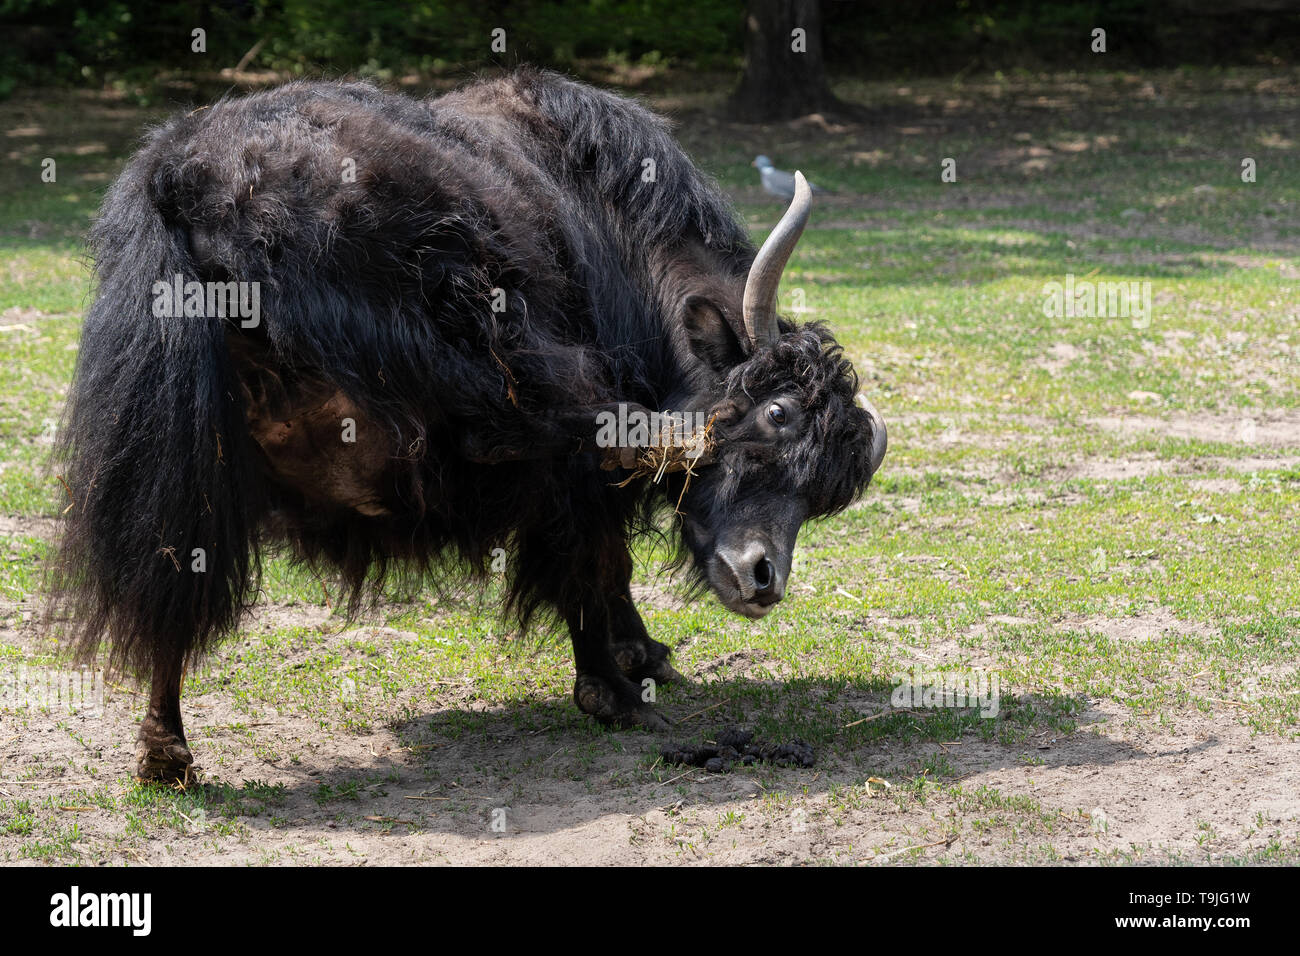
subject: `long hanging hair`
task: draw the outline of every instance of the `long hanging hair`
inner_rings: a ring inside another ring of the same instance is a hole
[[[649,512],[647,483],[615,490],[590,454],[485,465],[464,456],[457,437],[469,433],[501,447],[526,446],[552,408],[631,400],[652,407],[689,384],[665,330],[672,304],[659,294],[651,264],[676,261],[684,244],[702,245],[724,275],[744,277],[754,252],[721,191],[689,162],[662,120],[630,101],[544,72],[526,70],[422,103],[361,83],[297,82],[176,117],[153,131],[107,195],[90,237],[95,286],[58,449],[73,501],[51,577],[51,619],[65,620],[81,657],[91,657],[108,637],[112,664],[145,673],[162,650],[170,657],[198,652],[232,629],[257,596],[263,540],[286,541],[305,562],[341,573],[355,604],[391,575],[483,575],[495,547],[512,552],[506,605],[525,625],[537,611],[572,603],[586,585],[577,572],[603,542],[626,533]],[[302,410],[343,395],[374,457],[384,495],[364,512],[324,491],[279,480],[248,424],[255,408]],[[155,316],[153,286],[180,277],[183,282],[258,282],[261,321],[249,329],[227,318]]]

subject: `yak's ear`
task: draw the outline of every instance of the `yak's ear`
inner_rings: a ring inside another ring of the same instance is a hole
[[[704,296],[693,294],[686,297],[683,303],[683,321],[692,353],[716,372],[723,374],[746,359],[745,351],[736,333],[719,308],[709,299]]]

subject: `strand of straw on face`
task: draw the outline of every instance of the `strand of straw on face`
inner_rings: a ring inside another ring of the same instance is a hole
[[[696,473],[695,468],[704,459],[711,455],[716,447],[713,430],[715,416],[711,416],[701,432],[684,439],[681,443],[663,444],[638,448],[636,461],[628,477],[614,486],[621,488],[638,479],[652,475],[652,482],[658,484],[666,473],[681,471],[685,472],[686,478],[674,510],[679,513],[682,499]]]

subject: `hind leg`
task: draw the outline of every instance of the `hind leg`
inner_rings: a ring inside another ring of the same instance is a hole
[[[154,667],[149,705],[138,735],[136,778],[142,782],[185,783],[191,782],[193,759],[184,735],[180,706],[180,692],[183,675],[183,655],[177,654],[175,660],[158,661]]]

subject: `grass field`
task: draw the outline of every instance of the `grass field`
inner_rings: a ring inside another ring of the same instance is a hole
[[[683,143],[727,188],[757,236],[781,214],[747,164],[758,151],[828,187],[783,286],[790,314],[832,324],[890,426],[890,456],[868,493],[853,510],[803,529],[788,600],[760,624],[730,615],[710,599],[687,605],[646,548],[636,587],[651,635],[672,645],[688,684],[662,689],[659,705],[677,723],[672,739],[700,742],[725,724],[746,723],[767,739],[805,738],[818,752],[814,769],[752,767],[717,776],[656,760],[665,738],[599,728],[574,708],[568,642],[513,633],[491,614],[491,594],[393,596],[373,619],[349,623],[331,611],[334,584],[273,561],[260,611],[185,686],[186,729],[206,783],[183,792],[132,784],[133,740],[143,701],[128,685],[109,686],[103,714],[0,708],[0,861],[65,863],[767,862],[774,863],[1300,863],[1300,573],[1300,73],[1247,71],[1003,78],[844,86],[839,92],[869,107],[871,120],[748,127],[727,123],[705,81],[652,93],[650,102],[678,116]],[[67,496],[44,465],[71,373],[88,290],[80,236],[143,123],[162,115],[111,97],[43,92],[0,103],[0,538],[0,667],[57,666],[56,648],[37,633],[42,571]],[[969,708],[891,707],[898,674],[996,674],[1002,695],[996,718]],[[1044,284],[1073,281],[1150,283],[1149,316],[1046,316]],[[40,182],[42,158],[57,161],[57,183]],[[941,182],[943,159],[955,159],[956,182]],[[1255,160],[1256,182],[1240,178],[1246,157]]]

